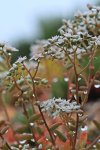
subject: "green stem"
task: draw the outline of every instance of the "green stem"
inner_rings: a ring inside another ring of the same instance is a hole
[[[95,137],[95,140],[84,150],[91,150],[92,146],[100,139],[100,134],[99,137],[98,135],[96,139]]]
[[[12,150],[8,143],[7,143],[1,133],[0,134],[1,139],[5,142],[5,143],[9,150]]]

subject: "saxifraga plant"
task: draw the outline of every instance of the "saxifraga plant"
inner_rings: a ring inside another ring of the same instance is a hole
[[[100,59],[99,61],[100,55],[100,7],[93,7],[90,5],[88,5],[88,11],[84,13],[78,12],[74,17],[72,21],[63,20],[63,24],[59,31],[60,34],[55,36],[50,39],[41,41],[31,47],[31,53],[32,57],[29,61],[26,57],[20,57],[15,63],[11,64],[12,53],[18,50],[17,49],[10,47],[5,44],[1,43],[0,46],[0,99],[2,107],[6,115],[6,120],[0,120],[0,134],[1,140],[0,146],[2,150],[10,149],[11,150],[64,150],[100,150],[100,136],[99,134],[89,142],[88,135],[88,131],[87,116],[84,111],[84,106],[86,105],[91,87],[94,84],[97,88],[100,87]],[[47,100],[41,101],[38,96],[37,92],[38,86],[43,87],[48,85],[48,80],[39,76],[38,72],[41,72],[41,65],[43,61],[49,59],[55,61],[60,61],[63,68],[66,73],[66,81],[68,84],[67,99],[57,98],[51,98]],[[6,99],[9,97],[13,98],[14,95],[14,104],[21,110],[19,115],[23,115],[25,119],[24,124],[18,124],[18,122],[13,122],[9,117],[7,110]],[[14,142],[10,144],[6,137],[6,135],[10,128],[13,134]],[[100,132],[100,124],[94,119],[94,123]],[[33,113],[30,115],[29,111],[30,107]]]

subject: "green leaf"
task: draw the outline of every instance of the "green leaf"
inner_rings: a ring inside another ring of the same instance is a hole
[[[59,126],[63,124],[61,123],[57,123],[53,124],[50,128],[50,131],[52,131],[59,127]]]
[[[36,127],[35,129],[39,135],[41,135],[45,132],[39,127]]]
[[[0,131],[2,135],[6,133],[8,131],[9,127],[7,127],[9,126],[5,127]]]
[[[66,142],[67,139],[65,135],[59,131],[57,130],[55,130],[55,132],[57,135],[61,140],[61,141]]]
[[[96,146],[98,150],[100,149],[100,143],[97,143]]]
[[[100,123],[95,120],[93,120],[93,122],[98,129],[100,130]]]
[[[25,133],[23,134],[17,134],[16,136],[17,140],[29,140],[33,139],[33,136],[31,134]]]
[[[27,119],[25,115],[21,114],[21,112],[18,112],[14,118],[13,120],[13,124],[15,121],[16,123],[19,122],[25,125],[26,123],[27,125]]]
[[[32,115],[29,119],[29,122],[34,122],[38,120],[41,116],[40,114],[36,114]]]
[[[22,133],[26,131],[27,127],[26,125],[24,126],[18,127],[13,131],[16,131],[18,133]]]
[[[0,122],[0,127],[3,125],[5,125],[5,122],[6,121],[2,120]]]
[[[2,148],[2,150],[8,150],[8,148],[6,144],[4,144]]]

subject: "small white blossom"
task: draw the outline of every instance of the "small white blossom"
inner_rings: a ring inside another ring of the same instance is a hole
[[[7,51],[11,52],[15,52],[19,51],[19,50],[13,47],[6,44],[5,44],[3,48],[4,53],[5,52],[9,52]]]
[[[35,60],[36,61],[41,58],[45,58],[44,57],[42,53],[38,53],[34,54],[32,58],[29,60]]]
[[[57,36],[54,36],[50,39],[47,40],[50,42],[56,42],[58,40],[59,36],[55,35]]]
[[[57,44],[63,44],[64,43],[64,39],[63,38],[59,38],[61,39],[58,39]]]
[[[6,42],[0,42],[0,47],[4,47],[5,43]]]
[[[64,111],[64,112],[69,113],[73,112],[77,112],[77,110],[80,110],[80,105],[76,105],[78,104],[74,101],[72,102],[69,101],[71,100],[67,100],[59,98],[58,99],[52,98],[54,99],[50,99],[46,101],[42,102],[41,102],[40,106],[42,110],[43,111],[48,112],[49,116],[55,117],[59,115],[60,113]]]
[[[81,131],[87,131],[89,129],[87,128],[89,127],[85,126],[81,128]]]
[[[0,79],[3,79],[10,73],[7,71],[3,72],[1,72],[0,75]]]
[[[27,58],[26,56],[22,57],[19,57],[17,61],[16,62],[16,63],[20,63],[24,62]]]
[[[17,69],[17,66],[14,62],[13,67],[15,69]]]
[[[97,45],[100,46],[100,36],[99,36],[96,41]]]
[[[67,38],[71,38],[72,35],[70,33],[66,33],[63,35]]]
[[[64,35],[65,32],[60,28],[59,31],[61,35]]]
[[[67,24],[67,20],[65,19],[64,19],[61,21],[65,24]]]
[[[39,150],[41,150],[43,146],[41,145],[43,144],[39,144],[38,149]]]

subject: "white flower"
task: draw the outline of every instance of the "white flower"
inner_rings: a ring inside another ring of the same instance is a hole
[[[89,129],[87,128],[89,127],[85,126],[81,128],[81,131],[87,131]]]
[[[76,105],[78,104],[74,101],[70,102],[70,100],[67,100],[59,98],[58,99],[52,98],[54,99],[50,99],[46,101],[40,103],[40,106],[43,112],[44,110],[46,112],[47,111],[50,116],[55,117],[59,115],[60,113],[64,111],[64,112],[69,113],[73,112],[77,112],[77,110],[80,110],[80,105]]]
[[[50,39],[47,40],[50,42],[56,42],[58,40],[59,36],[55,35],[57,36],[54,36]]]
[[[31,46],[31,59],[29,60],[33,60],[37,61],[39,59],[44,58],[44,47],[48,46],[50,43],[46,40],[41,40],[43,41],[38,41],[36,45]]]
[[[43,146],[41,145],[43,144],[39,144],[38,149],[39,150],[41,150]]]
[[[75,14],[74,16],[77,17],[81,17],[82,15],[82,13],[78,10]]]
[[[67,38],[71,38],[72,35],[70,33],[66,33],[63,35]]]
[[[0,79],[2,79],[6,77],[7,77],[7,76],[9,72],[7,71],[3,72],[0,72]]]
[[[34,54],[32,58],[29,60],[35,60],[36,61],[41,58],[45,58],[44,57],[42,53],[38,53]]]
[[[64,39],[63,38],[59,38],[61,39],[58,39],[57,44],[63,44],[64,43]]]
[[[27,61],[29,62],[25,63],[25,67],[26,66],[28,70],[35,69],[37,68],[38,64],[38,62],[36,61]]]
[[[63,28],[60,28],[59,31],[61,35],[64,35],[65,32],[61,29]]]
[[[5,44],[5,42],[0,42],[0,47],[3,47]]]
[[[16,62],[16,63],[20,63],[24,62],[27,58],[26,56],[22,57],[19,57],[17,61]]]
[[[99,35],[96,41],[97,45],[100,46],[100,37]]]
[[[65,19],[64,19],[61,21],[65,24],[67,24],[67,20]]]
[[[5,44],[3,48],[3,51],[6,52],[15,52],[19,51],[19,50],[15,48],[10,46],[10,45]]]
[[[18,68],[16,64],[14,62],[13,67],[15,69],[17,69]]]

